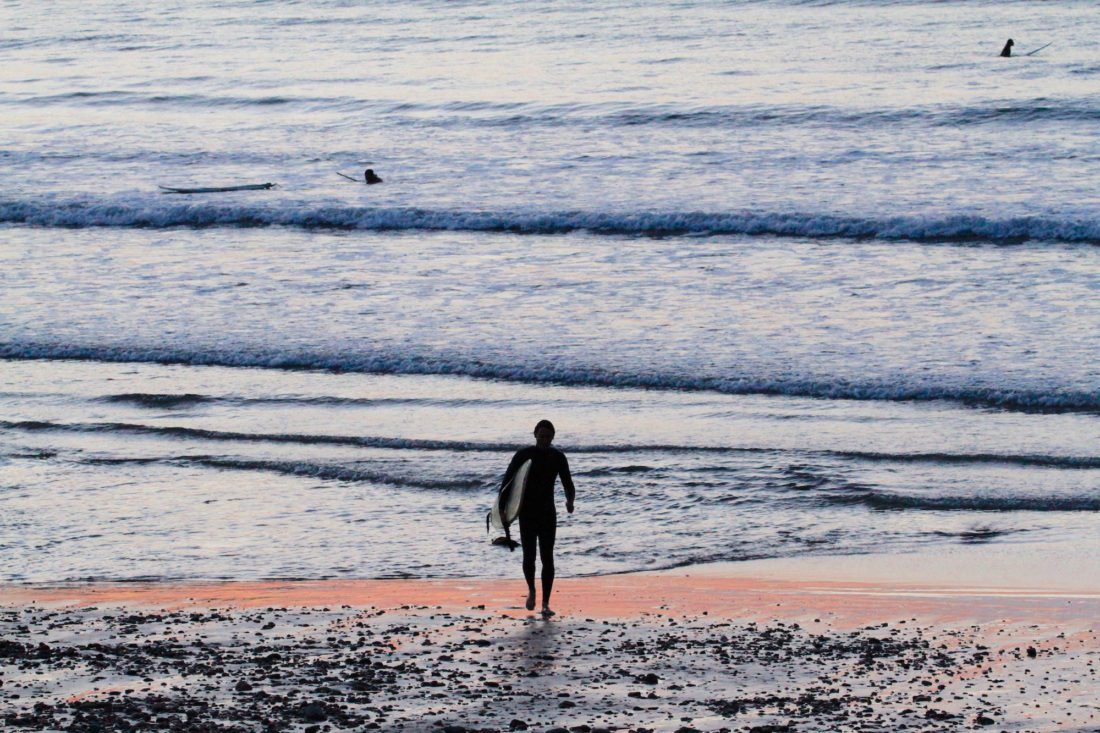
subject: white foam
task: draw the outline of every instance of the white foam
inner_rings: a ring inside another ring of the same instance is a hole
[[[966,241],[1004,243],[1036,241],[1100,243],[1100,222],[1082,219],[1038,217],[989,218],[975,215],[862,217],[810,212],[754,211],[722,212],[680,211],[609,212],[593,211],[493,211],[341,206],[300,203],[275,206],[251,203],[233,205],[205,202],[183,204],[106,199],[101,201],[0,201],[0,223],[63,228],[117,227],[134,228],[288,227],[309,230],[326,229],[376,231],[431,230],[557,234],[581,230],[603,234],[651,235],[690,234],[776,236],[926,241]]]
[[[946,380],[940,384],[923,380],[885,382],[868,379],[863,382],[747,374],[722,378],[690,376],[676,373],[607,371],[559,364],[495,364],[484,360],[439,357],[423,358],[404,352],[336,353],[300,351],[218,350],[192,350],[185,348],[90,347],[0,341],[0,359],[73,359],[109,362],[126,362],[290,369],[312,369],[381,374],[449,375],[532,383],[690,391],[709,391],[727,394],[770,395],[850,400],[923,401],[943,400],[1013,410],[1044,412],[1100,412],[1100,393],[1054,389],[1050,391],[961,385]]]

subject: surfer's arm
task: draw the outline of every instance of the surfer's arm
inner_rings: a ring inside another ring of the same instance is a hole
[[[566,457],[563,452],[561,455],[561,464],[559,470],[559,474],[566,497],[566,508],[569,513],[573,512],[576,490],[570,472],[568,462]]]

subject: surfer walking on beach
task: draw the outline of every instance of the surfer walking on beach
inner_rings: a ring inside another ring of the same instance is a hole
[[[536,603],[535,573],[536,551],[541,561],[542,614],[548,617],[554,615],[549,605],[555,574],[553,552],[556,535],[557,516],[554,498],[555,481],[559,476],[565,493],[567,513],[574,512],[575,489],[565,454],[551,445],[555,435],[555,428],[549,420],[540,420],[534,428],[535,445],[523,448],[515,453],[505,474],[502,486],[508,486],[519,469],[527,460],[531,461],[519,516],[519,521],[523,559],[523,569],[529,592],[526,601],[526,609],[534,610]]]

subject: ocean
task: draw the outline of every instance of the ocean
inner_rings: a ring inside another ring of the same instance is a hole
[[[1082,2],[465,2],[199,0],[181,3],[85,2],[0,4],[0,563],[0,581],[519,576],[518,556],[489,544],[484,518],[507,463],[541,418],[553,419],[579,489],[576,514],[559,513],[558,574],[589,575],[762,558],[1026,544],[1100,555],[1100,142],[1100,65],[1095,4]],[[175,196],[158,189],[270,183],[275,189]],[[348,181],[370,167],[386,181],[374,187]],[[1010,36],[1018,56],[997,57]]]

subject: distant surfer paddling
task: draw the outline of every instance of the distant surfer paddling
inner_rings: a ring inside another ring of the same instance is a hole
[[[560,476],[566,499],[566,508],[569,513],[574,512],[575,489],[565,454],[551,445],[555,435],[555,428],[549,420],[540,420],[534,428],[535,444],[517,451],[510,462],[502,483],[502,489],[510,484],[520,467],[530,460],[519,519],[523,561],[523,569],[529,592],[526,601],[526,609],[534,610],[536,603],[535,573],[536,549],[541,561],[542,614],[548,617],[555,614],[550,608],[550,600],[555,574],[553,552],[556,535],[557,519],[554,497],[555,480]]]
[[[1014,40],[1010,38],[1006,42],[1002,50],[999,55],[1004,58],[1012,58],[1013,56]],[[1023,57],[1027,57],[1032,56],[1047,48],[1053,44],[1053,41],[1045,44],[1031,51],[1022,54]]]
[[[372,169],[366,169],[364,173],[364,180],[365,184],[370,185],[383,183],[383,179],[376,174]],[[358,183],[358,179],[337,171],[336,174],[347,180]]]

